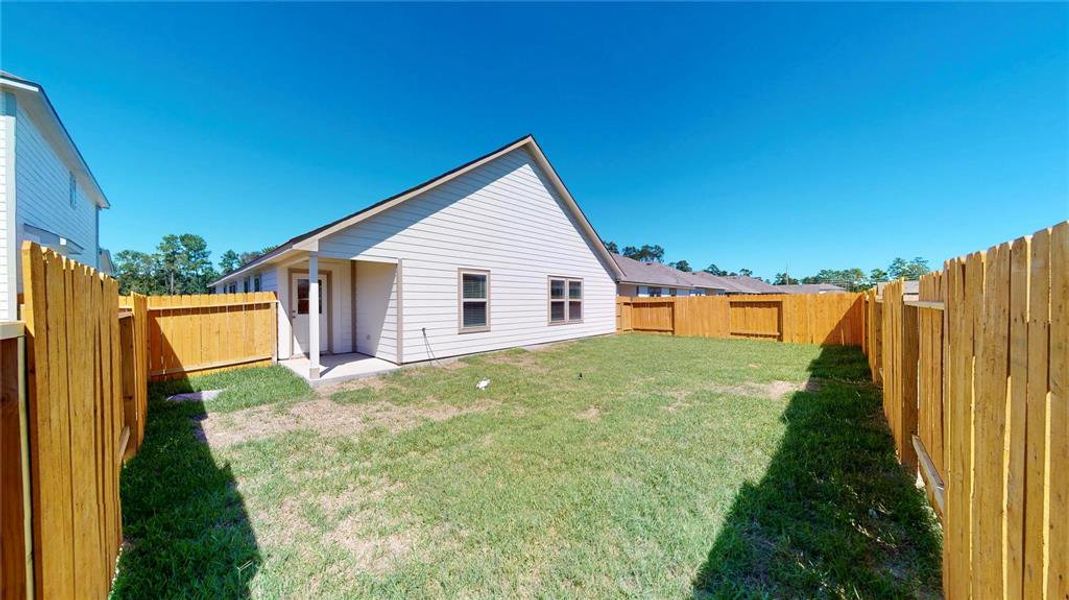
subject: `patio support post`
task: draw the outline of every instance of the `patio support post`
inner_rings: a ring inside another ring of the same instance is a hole
[[[313,251],[309,256],[309,274],[308,319],[309,333],[308,337],[309,343],[309,379],[318,379],[320,375],[320,316],[319,312],[320,302],[320,294],[318,264],[318,253]]]

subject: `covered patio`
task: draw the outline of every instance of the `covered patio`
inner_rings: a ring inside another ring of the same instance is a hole
[[[398,369],[400,365],[378,358],[360,353],[346,353],[322,355],[319,360],[318,377],[311,376],[315,371],[311,369],[312,363],[307,357],[303,356],[280,360],[279,364],[283,365],[314,386],[329,385],[363,377],[373,376]]]
[[[313,384],[330,383],[380,373],[397,368],[400,361],[396,332],[400,279],[400,260],[381,258],[366,260],[347,259],[334,256],[324,257],[315,249],[309,249],[277,267],[279,305],[279,362]]]

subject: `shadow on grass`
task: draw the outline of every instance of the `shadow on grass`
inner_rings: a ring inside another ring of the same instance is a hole
[[[150,405],[145,444],[123,470],[121,488],[125,543],[114,588],[115,598],[165,598],[182,597],[241,598],[250,596],[248,584],[262,563],[254,532],[250,525],[244,503],[229,465],[216,463],[207,445],[198,439],[194,425],[206,415],[205,406],[200,401],[172,402],[164,400],[168,395],[204,389],[186,379],[150,385],[149,396]]]
[[[785,435],[763,479],[757,484],[746,483],[737,495],[723,527],[693,582],[694,597],[934,597],[940,594],[940,532],[922,491],[896,462],[891,437],[882,414],[880,391],[869,383],[867,361],[857,348],[826,347],[808,368],[812,376],[821,380],[815,390],[795,393],[782,417],[786,425]]]

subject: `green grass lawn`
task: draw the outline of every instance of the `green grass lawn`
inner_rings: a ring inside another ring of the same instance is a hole
[[[116,597],[367,597],[457,596],[618,597],[875,597],[938,596],[940,583],[939,529],[924,497],[895,461],[877,390],[867,383],[866,361],[857,349],[624,334],[531,351],[517,350],[470,357],[457,362],[407,369],[316,394],[282,368],[251,369],[153,388],[146,444],[122,473],[125,548],[115,586]],[[206,403],[168,403],[161,398],[177,390],[227,388],[225,395]],[[492,380],[487,391],[474,389],[483,377]]]

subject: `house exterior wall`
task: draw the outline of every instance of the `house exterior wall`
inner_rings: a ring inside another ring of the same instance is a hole
[[[397,362],[397,341],[396,336],[397,304],[398,300],[396,280],[397,265],[384,263],[361,262],[357,264],[356,291],[356,351],[391,361]]]
[[[4,91],[0,96],[0,320],[15,320],[17,316],[17,273],[19,266],[15,228],[15,205],[14,190],[9,186],[13,185],[14,156],[15,99],[13,94]]]
[[[551,184],[525,149],[517,149],[464,175],[319,241],[319,256],[346,259],[402,259],[400,306],[403,363],[610,333],[615,331],[615,282],[575,223]],[[459,333],[458,269],[489,270],[490,331]],[[548,324],[548,278],[552,276],[583,279],[585,316],[581,322],[561,325]],[[362,315],[360,283],[365,263],[358,263],[357,309]],[[396,318],[388,308],[383,318]],[[359,316],[357,338],[362,336]]]
[[[632,297],[638,295],[638,290],[636,285],[632,284],[624,284],[622,283],[617,285],[617,296],[625,296]]]
[[[16,222],[19,241],[25,239],[24,228],[26,224],[49,231],[72,241],[82,247],[81,254],[71,256],[77,261],[93,267],[97,267],[99,248],[97,234],[98,207],[87,197],[82,183],[76,183],[75,201],[71,203],[71,170],[61,158],[29,114],[18,104],[15,131],[16,158],[15,163]]]
[[[665,286],[635,286],[635,296],[640,297],[683,297],[691,295],[691,289],[681,288],[676,288]]]

